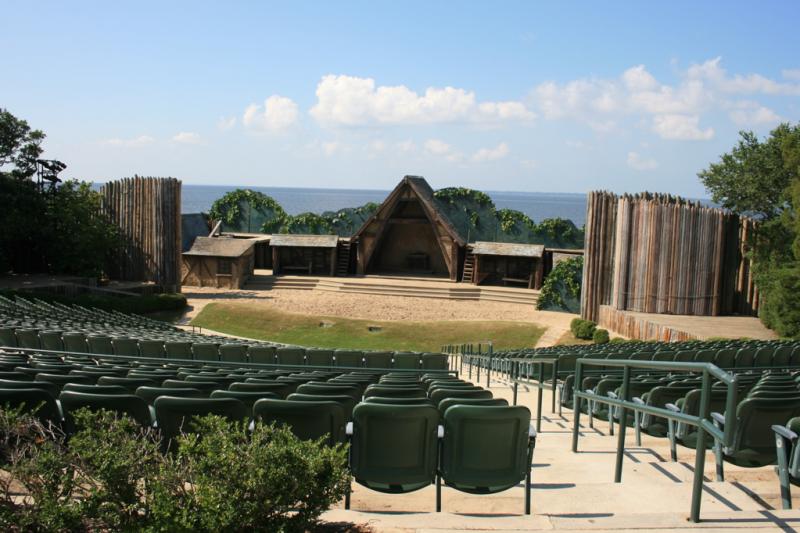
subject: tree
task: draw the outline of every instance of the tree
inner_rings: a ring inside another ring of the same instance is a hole
[[[751,257],[760,295],[759,316],[765,324],[785,336],[800,337],[800,300],[796,296],[800,287],[800,183],[800,125],[780,124],[762,142],[753,132],[741,132],[739,142],[730,152],[721,156],[720,161],[697,174],[715,201],[737,214],[754,216],[760,220],[752,246]]]
[[[5,109],[0,108],[0,169],[9,165],[13,167],[10,171],[0,171],[0,176],[12,177],[18,179],[25,179],[34,175],[36,168],[36,160],[42,153],[41,144],[46,135],[41,130],[32,130],[26,121],[17,118]]]

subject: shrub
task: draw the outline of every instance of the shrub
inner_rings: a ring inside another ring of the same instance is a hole
[[[622,337],[613,337],[615,338],[611,338],[609,342],[613,344],[620,344],[624,343],[629,342],[628,340]]]
[[[759,310],[759,316],[766,326],[776,331],[780,336],[792,338],[800,338],[800,300],[797,296],[800,292],[800,262],[766,270],[757,277],[761,298]]]
[[[595,344],[604,344],[610,342],[609,336],[609,332],[604,329],[598,328],[593,331],[592,339]]]
[[[63,435],[46,428],[29,416],[0,408],[0,441],[9,460],[8,476],[0,476],[0,529],[14,531],[303,531],[313,526],[322,512],[344,496],[349,487],[349,474],[346,468],[346,450],[343,446],[329,447],[320,442],[299,441],[288,429],[258,424],[250,434],[244,425],[213,416],[197,419],[195,427],[199,434],[180,435],[176,454],[161,454],[157,435],[150,429],[143,429],[130,419],[107,412],[78,411],[75,415],[78,430],[65,447]],[[12,482],[28,496],[24,501],[11,496]]]
[[[546,278],[543,284],[537,303],[537,309],[561,311],[576,313],[580,311],[580,298],[584,257],[575,257],[558,262]]]
[[[577,338],[587,340],[592,340],[596,327],[596,323],[592,321],[576,318],[571,321],[570,328],[573,334]]]

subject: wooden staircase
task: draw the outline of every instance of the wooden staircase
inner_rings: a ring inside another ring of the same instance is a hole
[[[465,283],[473,283],[474,279],[475,271],[474,273],[475,258],[474,254],[468,253],[466,256],[464,266],[462,280]]]
[[[337,251],[337,262],[335,274],[338,277],[344,277],[350,275],[351,252],[352,248],[352,243],[348,241],[340,241],[338,250]]]

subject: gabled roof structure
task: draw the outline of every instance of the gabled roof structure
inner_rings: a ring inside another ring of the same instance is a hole
[[[339,240],[338,235],[318,235],[296,234],[272,234],[270,244],[273,247],[299,247],[322,248],[336,248]]]
[[[433,190],[424,178],[415,176],[405,176],[379,207],[370,219],[365,222],[353,236],[352,240],[358,240],[358,260],[357,269],[359,274],[363,274],[372,269],[376,252],[384,247],[400,246],[404,243],[386,241],[391,232],[392,226],[409,225],[418,225],[421,233],[428,234],[428,228],[432,231],[433,237],[451,279],[455,280],[458,276],[459,260],[466,242],[445,213],[434,196]],[[413,212],[420,213],[414,217],[402,212],[402,204],[418,202],[420,209],[414,208]]]
[[[217,237],[204,237],[200,236],[195,238],[193,245],[188,251],[183,253],[184,256],[228,257],[238,257],[248,252],[254,245],[255,241],[250,239],[244,239]]]

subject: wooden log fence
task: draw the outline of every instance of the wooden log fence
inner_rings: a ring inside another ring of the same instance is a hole
[[[122,245],[118,252],[110,259],[109,272],[112,278],[120,280],[153,282],[169,291],[180,291],[181,253],[181,182],[173,178],[134,177],[106,183],[101,189],[101,210],[119,229],[122,239]]]
[[[754,221],[722,210],[668,195],[648,193],[618,196],[603,190],[588,194],[581,314],[583,318],[598,321],[600,305],[608,305],[614,309],[651,313],[712,316],[732,314],[754,314],[758,307],[758,296],[746,251],[754,226]]]

